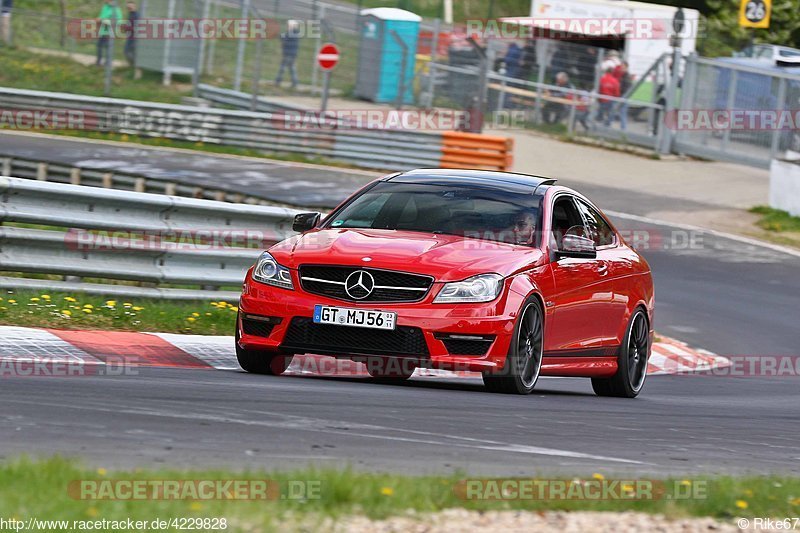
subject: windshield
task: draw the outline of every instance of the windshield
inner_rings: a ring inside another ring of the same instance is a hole
[[[325,227],[336,229],[352,228],[398,230],[443,234],[449,234],[515,244],[536,244],[536,229],[539,225],[541,196],[528,193],[465,186],[416,184],[383,182],[365,192],[327,220]]]

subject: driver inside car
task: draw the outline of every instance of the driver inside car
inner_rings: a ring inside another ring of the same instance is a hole
[[[514,218],[513,225],[508,233],[511,237],[510,241],[512,244],[525,245],[529,245],[534,244],[536,227],[536,214],[530,211],[524,210],[516,214]]]

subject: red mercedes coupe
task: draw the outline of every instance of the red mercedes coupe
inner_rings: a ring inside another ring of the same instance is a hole
[[[371,376],[387,381],[408,379],[417,367],[480,372],[489,391],[529,394],[540,376],[591,377],[594,391],[601,396],[636,397],[643,388],[653,335],[654,288],[649,265],[622,237],[597,207],[577,191],[554,185],[556,180],[520,174],[473,170],[422,169],[385,176],[363,187],[323,219],[316,213],[297,214],[293,228],[300,233],[271,247],[246,274],[235,335],[239,365],[249,373],[282,374],[295,354],[322,354],[364,362]]]

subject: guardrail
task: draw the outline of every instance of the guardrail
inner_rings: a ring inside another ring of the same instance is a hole
[[[7,272],[61,275],[64,280],[47,280],[18,277],[0,277],[0,287],[82,291],[90,293],[134,295],[175,299],[213,299],[234,301],[238,299],[238,291],[217,291],[218,287],[234,287],[240,285],[246,272],[264,248],[292,234],[291,225],[295,211],[278,207],[256,206],[34,181],[18,178],[0,177],[0,222],[24,223],[60,229],[36,229],[12,226],[0,226],[0,270]],[[141,282],[146,286],[139,287],[77,281],[83,277]],[[166,285],[201,285],[202,289],[157,286]]]
[[[220,183],[218,188],[192,182],[191,176],[185,177],[171,176],[167,178],[148,176],[117,170],[99,169],[83,166],[75,166],[43,159],[30,159],[6,155],[0,146],[0,176],[23,178],[42,181],[102,188],[169,195],[255,205],[273,205],[277,203],[265,198],[244,194],[239,189],[232,187],[225,187],[225,183]]]
[[[4,109],[73,112],[74,127],[85,130],[111,132],[150,137],[156,137],[261,150],[274,153],[292,153],[341,161],[366,168],[400,170],[421,167],[439,167],[442,155],[441,135],[437,133],[375,129],[361,130],[328,130],[320,128],[294,128],[287,125],[284,117],[279,114],[178,105],[50,92],[0,88],[0,104]]]

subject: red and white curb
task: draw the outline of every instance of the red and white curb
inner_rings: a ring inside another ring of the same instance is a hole
[[[234,338],[230,336],[215,336],[128,332],[58,330],[5,326],[0,326],[0,362],[53,363],[104,365],[107,361],[119,365],[231,370],[239,370],[234,349]],[[660,337],[654,344],[648,368],[649,375],[701,372],[731,366],[728,359],[703,350],[694,349],[676,340]],[[366,368],[359,363],[316,355],[296,356],[286,373],[298,375],[367,376]],[[478,373],[418,369],[415,375],[425,377],[479,377]]]

